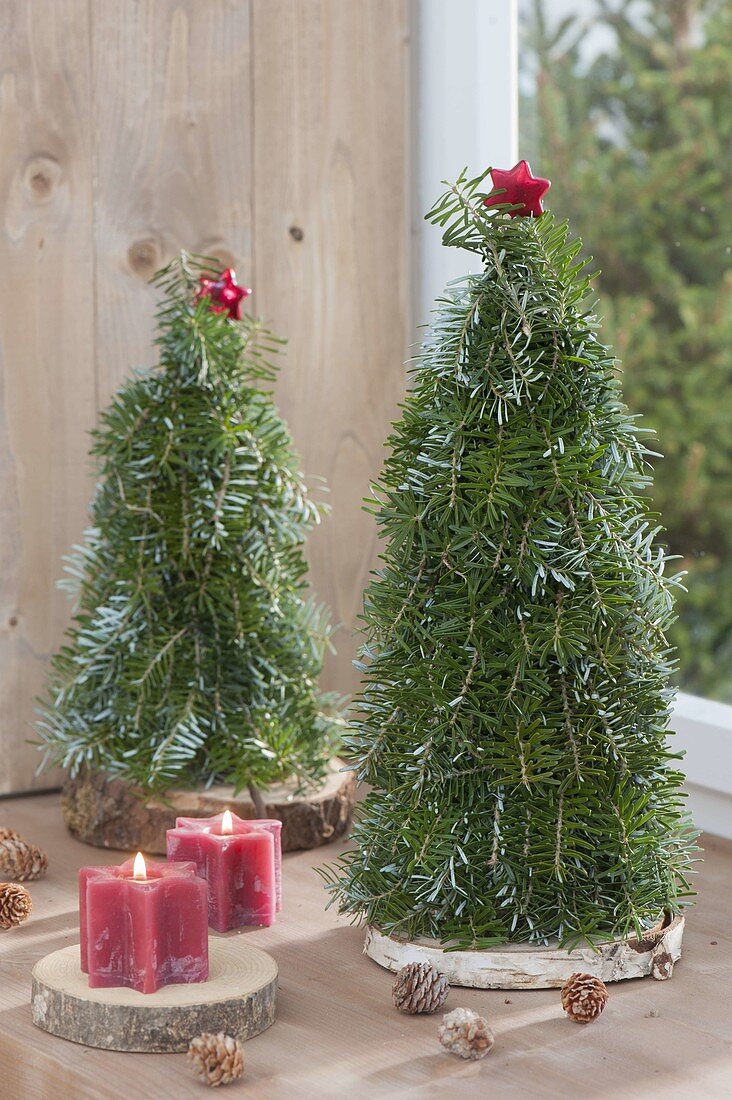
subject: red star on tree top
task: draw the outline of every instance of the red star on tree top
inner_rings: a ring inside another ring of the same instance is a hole
[[[230,268],[222,272],[217,280],[202,276],[199,278],[200,288],[196,296],[197,300],[207,297],[211,300],[210,309],[215,312],[228,312],[230,318],[241,320],[242,312],[242,303],[252,292],[250,288],[243,287],[237,284],[235,271]]]
[[[494,189],[505,189],[503,194],[489,196],[483,201],[487,207],[502,204],[520,204],[520,208],[509,211],[511,216],[539,216],[544,212],[541,199],[551,186],[551,182],[547,179],[533,176],[527,160],[520,160],[511,170],[491,169],[491,176]]]

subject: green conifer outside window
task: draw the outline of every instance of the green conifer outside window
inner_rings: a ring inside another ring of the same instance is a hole
[[[267,387],[276,374],[272,359],[279,341],[246,314],[236,321],[241,288],[226,286],[219,307],[199,287],[215,286],[201,277],[211,264],[183,253],[155,278],[164,296],[158,313],[160,366],[126,381],[104,414],[91,451],[99,463],[100,481],[92,506],[92,526],[67,564],[78,603],[66,643],[54,659],[40,726],[47,761],[66,766],[100,768],[151,789],[214,782],[263,786],[286,776],[317,781],[337,745],[341,720],[331,698],[318,695],[316,684],[330,632],[327,610],[306,597],[305,533],[318,521],[321,508],[308,497],[291,440]]]
[[[729,104],[732,67],[732,6],[725,0],[630,0],[621,4],[605,0],[568,5],[546,0],[522,0],[526,34],[520,53],[526,79],[520,114],[523,143],[550,174],[571,165],[553,204],[557,217],[570,216],[574,230],[592,245],[603,306],[603,333],[621,349],[626,361],[623,389],[632,409],[648,414],[659,433],[665,458],[655,466],[652,500],[664,518],[665,540],[673,554],[680,554],[690,582],[669,638],[678,648],[684,690],[732,704],[732,433],[730,429],[730,393],[732,389],[732,207],[728,182],[732,176],[732,111]]]
[[[566,224],[531,206],[485,206],[484,176],[452,186],[427,217],[444,228],[444,243],[477,252],[483,270],[449,286],[413,370],[412,386],[388,444],[391,450],[371,502],[385,542],[381,567],[365,594],[362,713],[349,740],[361,778],[372,785],[355,828],[356,848],[323,874],[340,910],[403,937],[429,936],[459,948],[480,948],[511,940],[543,942],[639,932],[685,901],[695,837],[679,790],[682,779],[666,741],[673,657],[666,640],[678,577],[666,577],[657,518],[647,511],[650,449],[623,404],[612,353],[598,341],[588,278]]]

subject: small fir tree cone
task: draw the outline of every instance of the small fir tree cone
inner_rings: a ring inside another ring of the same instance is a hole
[[[0,836],[0,874],[5,874],[17,882],[33,880],[38,878],[45,873],[48,865],[47,855],[38,847],[29,843],[16,833],[11,830],[2,830],[6,835]]]
[[[9,839],[20,839],[20,835],[14,830],[8,827],[0,826],[0,842]]]
[[[562,988],[561,993],[562,1006],[569,1017],[575,1022],[582,1024],[590,1023],[600,1016],[606,1006],[609,996],[606,986],[599,978],[586,973],[576,972],[570,976]]]
[[[394,1003],[400,1011],[410,1014],[429,1014],[435,1012],[443,1006],[448,996],[449,986],[447,978],[428,962],[415,962],[403,966],[398,973],[392,989]]]
[[[464,1059],[479,1060],[489,1053],[494,1044],[494,1034],[483,1017],[468,1008],[457,1008],[444,1016],[438,1030],[439,1041],[446,1050]]]
[[[194,1071],[203,1082],[213,1087],[228,1084],[242,1076],[244,1068],[244,1052],[242,1044],[237,1039],[222,1032],[216,1034],[204,1033],[192,1040],[189,1045],[187,1057]]]
[[[20,924],[29,916],[32,910],[32,899],[26,888],[17,883],[11,882],[0,883],[0,928],[7,929]]]

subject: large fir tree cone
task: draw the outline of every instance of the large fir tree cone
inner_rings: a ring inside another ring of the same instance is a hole
[[[274,786],[262,792],[264,806],[256,807],[246,792],[235,796],[232,787],[215,786],[205,790],[171,790],[163,797],[154,797],[124,781],[97,771],[85,771],[67,780],[62,793],[62,807],[67,827],[76,838],[94,846],[124,850],[143,850],[151,854],[166,854],[166,830],[174,827],[176,817],[213,816],[228,808],[241,817],[251,819],[263,816],[282,820],[282,851],[311,849],[335,840],[344,835],[350,827],[356,796],[355,773],[341,770],[346,766],[337,758],[331,762],[325,782],[311,793],[297,795],[295,781]]]

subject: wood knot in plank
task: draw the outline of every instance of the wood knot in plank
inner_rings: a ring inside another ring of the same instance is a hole
[[[129,266],[134,273],[147,277],[153,274],[161,264],[160,250],[156,240],[149,238],[134,241],[128,249],[127,258]]]
[[[24,176],[25,185],[28,193],[34,201],[41,203],[49,202],[57,188],[62,176],[62,170],[58,161],[50,155],[41,155],[32,158],[25,167]]]

